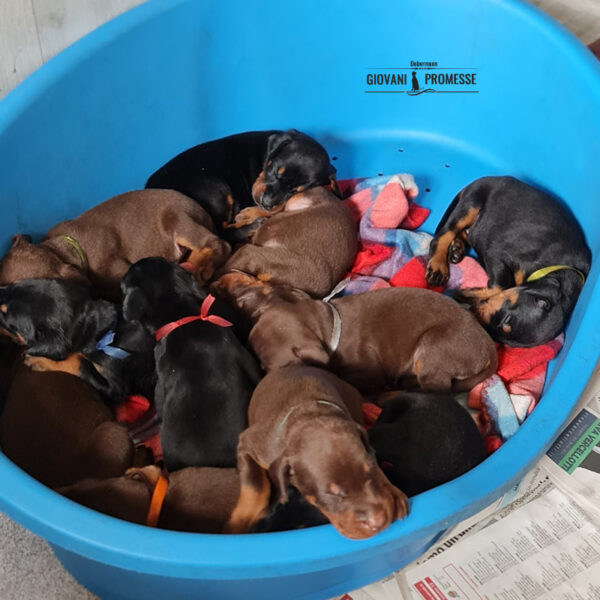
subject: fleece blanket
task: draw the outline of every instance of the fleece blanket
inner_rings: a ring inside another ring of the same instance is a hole
[[[418,230],[429,216],[429,210],[414,202],[419,192],[413,177],[407,174],[397,174],[391,176],[346,180],[338,182],[343,199],[350,210],[358,229],[359,246],[356,258],[342,286],[340,294],[354,294],[387,287],[413,287],[426,288],[451,295],[462,288],[487,286],[487,276],[483,268],[474,258],[467,256],[459,263],[450,265],[449,281],[445,288],[431,288],[425,278],[428,250],[432,235]],[[511,348],[498,345],[499,365],[497,373],[474,388],[469,394],[468,405],[474,412],[474,417],[485,438],[489,453],[493,451],[512,435],[538,402],[543,388],[548,362],[554,358],[563,345],[562,335],[547,344],[533,348]],[[117,408],[117,420],[128,427],[136,444],[143,444],[152,449],[157,463],[162,457],[157,421],[148,401],[137,396],[126,400]],[[380,411],[375,405],[365,403],[363,410],[367,427],[373,423]],[[431,224],[428,229],[434,229],[436,224]]]
[[[467,256],[456,265],[450,265],[449,281],[445,288],[434,288],[428,285],[425,278],[428,250],[432,236],[425,232],[415,230],[424,224],[429,212],[415,202],[419,190],[412,176],[406,173],[367,179],[358,179],[341,182],[340,188],[345,202],[351,211],[359,232],[359,251],[340,294],[353,294],[386,287],[413,287],[426,288],[452,295],[459,289],[473,287],[486,287],[487,276],[483,268],[474,258]],[[469,395],[468,406],[475,411],[475,419],[486,440],[488,451],[492,452],[511,436],[536,405],[542,393],[548,362],[554,358],[562,346],[564,339],[562,335],[546,344],[532,348],[511,348],[498,344],[499,367],[495,375],[474,388]],[[376,411],[372,405],[365,412],[367,426],[373,421]]]

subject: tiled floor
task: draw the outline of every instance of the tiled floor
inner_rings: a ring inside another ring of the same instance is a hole
[[[61,50],[100,24],[133,6],[139,4],[144,0],[0,0],[0,99],[30,73]],[[95,597],[76,583],[62,568],[45,542],[0,514],[0,600],[89,600]],[[600,0],[531,0],[551,14],[577,35],[586,45],[600,37]]]

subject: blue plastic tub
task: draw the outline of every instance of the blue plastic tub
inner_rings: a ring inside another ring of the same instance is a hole
[[[516,436],[480,466],[457,480],[412,499],[410,517],[366,541],[348,541],[329,526],[294,532],[240,536],[196,535],[155,530],[116,520],[78,506],[38,484],[0,454],[0,509],[49,541],[65,567],[82,583],[103,598],[238,599],[327,598],[378,579],[414,559],[452,525],[484,507],[521,477],[541,456],[566,421],[598,358],[600,216],[597,158],[600,154],[600,69],[590,53],[556,23],[524,2],[509,0],[316,1],[152,0],[101,28],[40,69],[0,104],[0,200],[3,206],[0,235],[5,250],[13,232],[43,233],[54,224],[122,191],[142,187],[147,176],[174,154],[198,142],[244,130],[295,127],[316,136],[336,158],[339,177],[398,172],[413,172],[422,191],[419,201],[434,210],[425,226],[431,231],[457,190],[477,176],[509,172],[565,198],[583,226],[596,260],[569,325],[564,349],[554,363],[543,400]],[[410,61],[439,63],[430,73],[476,73],[475,86],[425,84],[426,69],[411,69]],[[407,74],[407,84],[369,86],[367,74]],[[436,91],[412,95],[412,70],[416,70],[421,89]]]

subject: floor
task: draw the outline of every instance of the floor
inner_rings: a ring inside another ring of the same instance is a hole
[[[0,99],[29,74],[73,42],[111,18],[138,4],[144,0],[0,0]],[[76,583],[60,565],[45,542],[0,513],[0,600],[90,600],[96,597]],[[600,0],[532,0],[533,4],[539,6],[559,20],[587,45],[600,37]]]

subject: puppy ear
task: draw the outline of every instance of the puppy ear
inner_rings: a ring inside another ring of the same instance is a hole
[[[200,304],[206,297],[207,293],[198,283],[192,273],[182,267],[178,266],[174,270],[174,275],[175,291],[180,295],[187,295],[192,294],[198,301]]]
[[[280,455],[269,467],[268,470],[269,479],[278,487],[279,494],[277,502],[281,504],[288,502],[288,496],[287,489],[290,482],[290,477],[292,473],[292,469],[288,459]]]
[[[126,288],[124,295],[122,313],[125,320],[130,321],[134,320],[139,321],[143,319],[147,314],[150,308],[149,302],[143,291],[138,287]]]
[[[292,142],[292,136],[291,131],[281,133],[277,133],[270,135],[268,139],[267,152],[267,158],[269,158],[272,154],[276,152],[286,145]]]
[[[309,340],[301,346],[293,348],[293,352],[301,361],[307,365],[323,366],[329,363],[330,357],[328,352],[320,341],[316,338],[313,340]]]
[[[30,235],[24,234],[15,234],[12,238],[11,249],[23,245],[29,244],[33,241]]]

